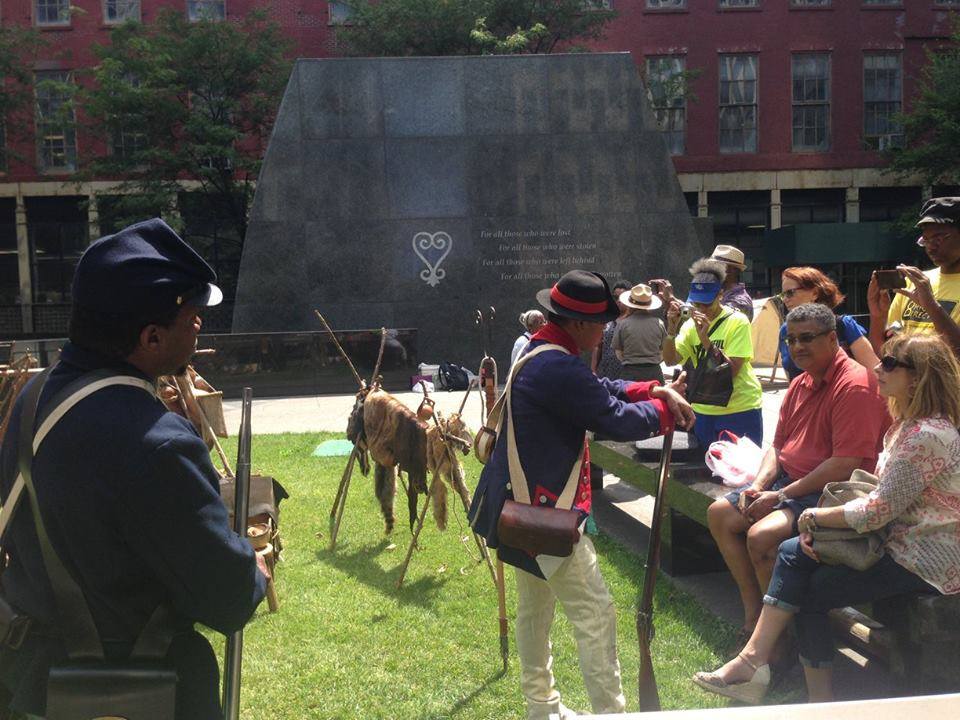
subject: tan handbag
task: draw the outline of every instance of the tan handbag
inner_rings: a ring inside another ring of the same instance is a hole
[[[568,354],[562,346],[546,344],[533,350],[516,363],[512,370],[503,395],[497,404],[503,399],[509,420],[507,434],[507,450],[510,482],[514,500],[506,499],[498,521],[497,531],[501,543],[524,551],[534,557],[541,554],[563,557],[569,556],[581,535],[579,528],[581,521],[580,512],[571,509],[578,484],[584,453],[583,443],[563,490],[554,507],[532,505],[526,479],[518,453],[510,400],[512,383],[522,363],[534,355],[546,350],[559,350]]]
[[[813,548],[822,563],[828,565],[845,565],[856,570],[867,570],[882,558],[885,553],[884,543],[885,537],[881,531],[872,531],[865,533],[859,533],[851,528],[818,528],[812,531],[813,539]],[[849,480],[826,483],[817,507],[829,508],[841,506],[852,500],[868,496],[877,487],[878,477],[860,469],[854,471]]]

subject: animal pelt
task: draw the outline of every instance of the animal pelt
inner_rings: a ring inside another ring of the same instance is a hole
[[[460,497],[465,507],[470,506],[470,495],[465,483],[463,468],[456,456],[457,449],[467,454],[472,444],[472,435],[458,414],[454,413],[449,418],[431,427],[426,431],[427,439],[427,467],[432,476],[431,493],[434,517],[439,530],[445,530],[447,519],[447,492],[444,480],[451,485]]]
[[[390,468],[397,466],[409,476],[407,486],[409,519],[411,530],[415,524],[418,493],[427,493],[426,426],[417,419],[416,414],[389,393],[376,389],[368,393],[363,403],[363,424],[367,450],[375,463],[379,466]],[[385,520],[389,516],[384,509]]]
[[[391,534],[395,523],[394,510],[394,501],[396,490],[396,472],[393,466],[385,466],[377,464],[374,469],[375,487],[375,494],[380,504],[381,511],[385,521],[385,534]]]
[[[365,393],[362,392],[358,394],[353,408],[348,419],[346,434],[348,439],[353,443],[358,450],[358,459],[362,473],[365,477],[369,475],[369,459],[366,446],[366,437],[364,427],[364,408]]]

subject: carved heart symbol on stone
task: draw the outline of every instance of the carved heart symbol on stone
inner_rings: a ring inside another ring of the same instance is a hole
[[[433,288],[445,277],[445,271],[439,267],[452,249],[452,239],[448,233],[442,231],[431,233],[421,231],[415,234],[412,241],[413,248],[416,254],[427,268],[420,272],[420,277]],[[433,263],[430,258],[436,258]]]

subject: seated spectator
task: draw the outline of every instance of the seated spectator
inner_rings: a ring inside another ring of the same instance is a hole
[[[771,650],[794,618],[810,702],[834,700],[830,668],[834,652],[828,609],[856,605],[904,593],[931,593],[954,594],[960,592],[960,461],[960,366],[944,341],[935,336],[900,335],[887,343],[876,369],[880,394],[887,398],[895,423],[884,436],[884,451],[877,465],[878,485],[866,498],[855,499],[839,507],[805,509],[799,519],[800,536],[782,543],[758,622],[742,653],[713,673],[697,673],[695,683],[712,692],[744,702],[759,702],[768,687]],[[821,565],[809,530],[819,528],[852,528],[861,533],[886,528],[885,555],[870,568],[861,572],[843,565]]]
[[[599,377],[605,377],[613,380],[620,379],[623,370],[622,365],[612,347],[612,343],[617,324],[630,314],[631,309],[621,303],[619,297],[622,292],[630,289],[631,285],[627,280],[619,280],[614,284],[612,293],[618,308],[620,312],[618,318],[605,324],[601,342],[593,351],[591,357],[591,370]]]
[[[737,584],[744,607],[744,622],[739,636],[744,642],[753,630],[762,609],[762,588],[768,587],[780,542],[797,534],[796,521],[802,511],[816,505],[825,483],[847,479],[857,467],[872,472],[889,418],[873,372],[853,361],[838,346],[835,315],[824,305],[809,303],[793,309],[787,317],[787,338],[795,363],[805,371],[792,381],[782,403],[773,444],[765,453],[759,473],[752,485],[715,501],[708,510],[708,526]]]
[[[532,309],[522,313],[519,317],[519,322],[526,330],[516,339],[511,352],[511,367],[534,334],[547,323],[542,311],[536,309]]]
[[[818,269],[811,267],[791,267],[782,272],[782,299],[788,311],[805,303],[819,303],[833,310],[846,299],[835,283]],[[837,334],[840,347],[864,367],[872,370],[876,365],[878,359],[866,335],[866,330],[850,315],[838,315],[837,320]],[[780,329],[779,340],[779,350],[783,367],[791,381],[803,371],[792,361],[786,341],[787,327],[784,322]]]
[[[718,362],[729,362],[733,378],[733,391],[726,405],[692,404],[696,417],[694,432],[699,443],[704,449],[724,431],[751,438],[758,445],[762,444],[763,430],[761,410],[762,392],[751,364],[753,352],[750,322],[742,312],[720,305],[721,288],[727,270],[723,262],[701,258],[689,269],[693,278],[688,300],[692,304],[691,317],[680,326],[680,302],[670,300],[667,316],[667,332],[662,350],[664,360],[669,364],[691,364],[694,368],[711,353]]]
[[[939,334],[957,354],[960,350],[960,263],[960,197],[932,198],[923,205],[917,225],[923,233],[917,242],[937,267],[924,273],[915,267],[900,264],[897,269],[907,278],[907,288],[895,291],[895,296],[891,299],[889,291],[880,289],[875,272],[868,287],[868,303],[870,311],[870,341],[878,353],[885,339],[898,332]]]
[[[654,295],[650,285],[640,284],[618,294],[618,302],[632,311],[617,323],[612,342],[613,350],[623,366],[621,379],[632,381],[645,381],[656,380],[663,384],[664,378],[661,365],[662,361],[662,344],[667,332],[661,318],[651,312],[661,307],[662,303],[660,298]]]
[[[740,279],[742,271],[746,268],[744,253],[737,248],[729,245],[717,245],[711,255],[711,259],[723,262],[726,268],[726,275],[723,281],[721,304],[739,311],[752,321],[753,317],[753,301]]]

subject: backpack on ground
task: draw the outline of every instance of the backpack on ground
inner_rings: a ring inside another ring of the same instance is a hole
[[[469,388],[469,374],[465,368],[449,362],[442,362],[439,367],[438,372],[438,378],[440,387],[448,391],[465,390]]]

